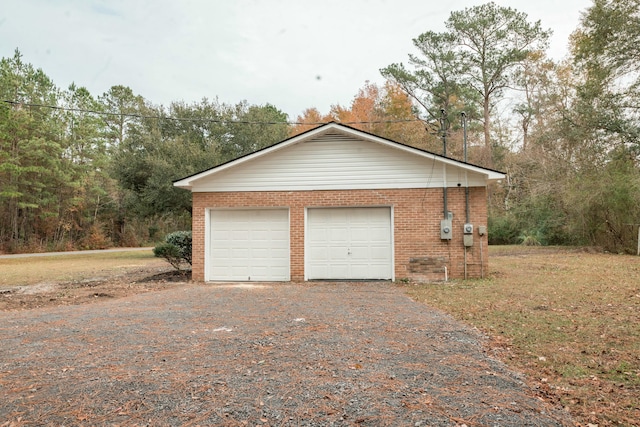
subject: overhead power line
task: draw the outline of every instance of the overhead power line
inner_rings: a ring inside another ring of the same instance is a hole
[[[134,113],[120,113],[78,108],[32,103],[26,103],[17,101],[3,100],[3,102],[14,106],[35,107],[63,111],[93,114],[107,116],[127,117],[141,119],[153,119],[192,122],[225,123],[232,124],[279,125],[283,124],[292,125],[321,125],[329,122],[300,122],[278,121],[256,121],[215,119],[203,118],[184,118],[168,116],[146,115]],[[407,123],[412,122],[423,122],[420,119],[415,118],[411,119],[382,120],[364,121],[357,121],[339,122],[348,125],[365,124]]]

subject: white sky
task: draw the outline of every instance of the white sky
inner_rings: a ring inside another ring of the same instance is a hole
[[[1,0],[0,5],[0,57],[10,57],[17,47],[26,61],[43,70],[60,87],[65,88],[73,82],[88,89],[96,97],[115,85],[125,85],[154,104],[168,105],[172,101],[196,102],[205,97],[232,104],[245,100],[252,104],[270,103],[287,113],[292,121],[306,108],[316,107],[325,115],[333,103],[347,106],[366,81],[383,83],[379,69],[395,62],[406,62],[409,53],[413,51],[412,39],[427,30],[442,31],[451,11],[485,3],[478,0],[345,0],[338,1],[270,0]],[[562,59],[567,53],[568,37],[577,27],[581,12],[591,5],[592,0],[495,0],[497,4],[511,7],[528,14],[531,21],[541,20],[543,28],[551,28],[554,33],[549,54],[556,59]]]

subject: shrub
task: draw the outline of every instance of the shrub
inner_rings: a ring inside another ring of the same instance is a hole
[[[153,250],[155,256],[158,257],[163,258],[179,271],[182,264],[184,262],[180,254],[180,250],[174,245],[164,242],[155,247]]]
[[[540,246],[541,244],[540,240],[537,234],[538,233],[534,233],[524,232],[520,237],[521,244],[525,246]]]
[[[156,246],[153,250],[155,256],[158,257],[163,258],[179,271],[181,269],[181,265],[186,263],[191,265],[192,261],[192,233],[189,231],[178,231],[167,235],[164,242]]]
[[[113,245],[104,231],[103,225],[98,223],[94,223],[89,229],[86,235],[79,241],[77,246],[82,249],[105,249]]]
[[[519,226],[517,217],[508,214],[504,214],[501,216],[496,215],[489,217],[488,225],[489,231],[489,244],[494,245],[503,245],[514,244],[517,242],[519,233]]]

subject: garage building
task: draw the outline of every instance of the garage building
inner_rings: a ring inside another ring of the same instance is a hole
[[[193,191],[193,280],[205,281],[395,280],[439,281],[445,278],[479,277],[486,274],[488,262],[486,227],[487,223],[487,185],[506,176],[502,173],[441,156],[335,123],[329,123],[259,151],[177,181],[173,185]]]

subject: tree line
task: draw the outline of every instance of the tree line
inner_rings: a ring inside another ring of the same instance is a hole
[[[21,53],[16,50],[14,57],[0,59],[0,96],[4,102],[0,102],[0,249],[6,251],[53,250],[83,248],[99,248],[115,245],[133,246],[160,240],[167,232],[190,228],[190,193],[172,187],[172,181],[274,143],[288,137],[287,115],[271,105],[256,106],[243,102],[232,105],[206,99],[189,105],[175,101],[168,108],[154,105],[125,86],[114,86],[107,92],[96,97],[85,88],[73,85],[63,90],[58,88],[44,72],[23,61]]]
[[[347,106],[335,105],[325,114],[312,107],[299,114],[294,123],[274,105],[229,104],[207,99],[194,103],[175,102],[166,107],[155,105],[125,86],[116,86],[97,96],[76,84],[60,90],[43,71],[24,61],[18,50],[0,63],[0,251],[31,251],[137,245],[161,240],[166,233],[190,228],[191,194],[173,187],[172,181],[270,145],[332,120],[440,154],[446,141],[448,156],[463,160],[463,112],[466,122],[469,162],[507,172],[507,179],[489,189],[491,243],[565,244],[591,245],[618,252],[635,250],[640,211],[639,126],[640,5],[635,0],[596,0],[584,13],[570,41],[570,56],[559,62],[546,56],[550,31],[517,10],[488,3],[451,13],[444,32],[427,31],[413,39],[415,50],[406,63],[391,64],[380,71],[386,79],[384,86],[366,82]]]

